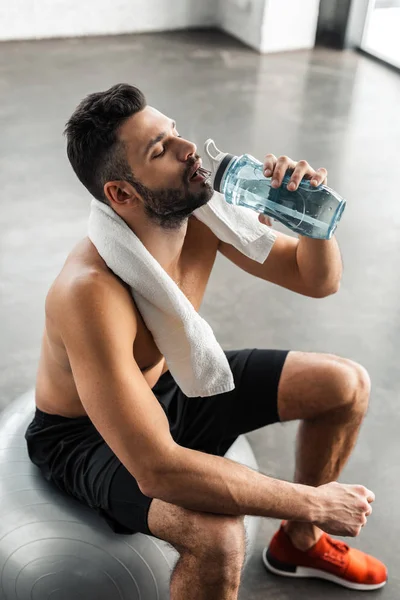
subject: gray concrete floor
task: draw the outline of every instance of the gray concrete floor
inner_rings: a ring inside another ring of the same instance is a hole
[[[355,545],[382,558],[390,568],[390,583],[378,595],[386,600],[400,598],[399,548],[400,520],[398,514],[400,470],[399,429],[400,280],[398,267],[400,244],[400,203],[398,176],[400,153],[400,76],[358,54],[325,50],[293,52],[261,57],[228,37],[215,32],[179,33],[56,41],[7,43],[0,45],[0,167],[2,192],[0,218],[0,409],[34,384],[44,317],[44,300],[48,289],[72,246],[85,235],[90,198],[67,164],[62,128],[79,100],[90,92],[104,89],[117,82],[132,82],[146,91],[149,102],[177,120],[180,132],[200,145],[210,135],[222,149],[235,153],[249,152],[261,158],[268,152],[306,159],[315,167],[325,166],[329,170],[328,182],[349,201],[337,234],[346,267],[340,293],[323,300],[308,299],[254,279],[239,270],[222,257],[218,258],[201,312],[213,327],[218,339],[226,349],[244,347],[288,348],[306,351],[331,352],[361,362],[369,371],[373,384],[371,406],[356,449],[340,480],[363,484],[375,491],[377,499],[373,516]],[[362,593],[346,591],[332,584],[310,581],[293,583],[265,573],[259,553],[277,526],[275,521],[263,520],[257,548],[243,579],[241,599],[348,598],[362,598]],[[292,477],[295,424],[261,429],[249,435],[262,469],[266,474],[287,479]]]

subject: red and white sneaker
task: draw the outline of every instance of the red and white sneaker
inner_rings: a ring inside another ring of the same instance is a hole
[[[288,577],[303,578],[311,577],[325,579],[350,589],[363,591],[380,589],[387,583],[387,570],[384,564],[378,560],[356,549],[352,549],[346,544],[331,537],[324,533],[315,545],[305,552],[298,549],[293,545],[290,538],[282,527],[274,535],[268,548],[264,549],[262,557],[264,564],[268,570],[275,574]]]

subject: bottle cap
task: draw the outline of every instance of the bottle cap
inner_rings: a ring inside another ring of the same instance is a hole
[[[223,176],[232,160],[237,158],[236,156],[228,153],[224,153],[219,150],[212,139],[207,139],[204,145],[205,154],[206,154],[211,171],[209,182],[215,191],[221,192],[220,187]]]

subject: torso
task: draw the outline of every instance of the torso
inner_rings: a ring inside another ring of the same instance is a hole
[[[77,417],[86,415],[75,384],[66,350],[59,332],[60,307],[62,300],[62,291],[75,276],[93,269],[103,274],[106,282],[111,277],[118,281],[125,294],[127,286],[109,270],[89,238],[85,238],[76,245],[68,256],[62,269],[48,292],[46,300],[46,316],[36,383],[36,404],[42,411],[67,417]],[[216,256],[219,242],[215,235],[202,223],[195,218],[190,217],[180,261],[180,279],[175,281],[197,311],[200,307]],[[138,321],[138,329],[136,338],[132,344],[133,355],[151,389],[168,369],[165,359],[158,349],[150,332],[144,323],[132,300],[132,310],[136,310]]]

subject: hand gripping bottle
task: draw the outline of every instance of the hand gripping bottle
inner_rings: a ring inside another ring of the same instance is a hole
[[[215,190],[222,193],[228,203],[247,207],[276,219],[292,230],[303,236],[318,239],[330,239],[334,232],[345,208],[346,201],[333,190],[326,185],[312,186],[309,180],[303,179],[295,191],[289,191],[287,187],[292,171],[287,172],[280,187],[276,188],[271,187],[271,178],[263,175],[263,164],[248,154],[237,156],[219,151],[216,147],[213,140],[209,139],[205,143],[205,151],[211,167],[209,182]]]

